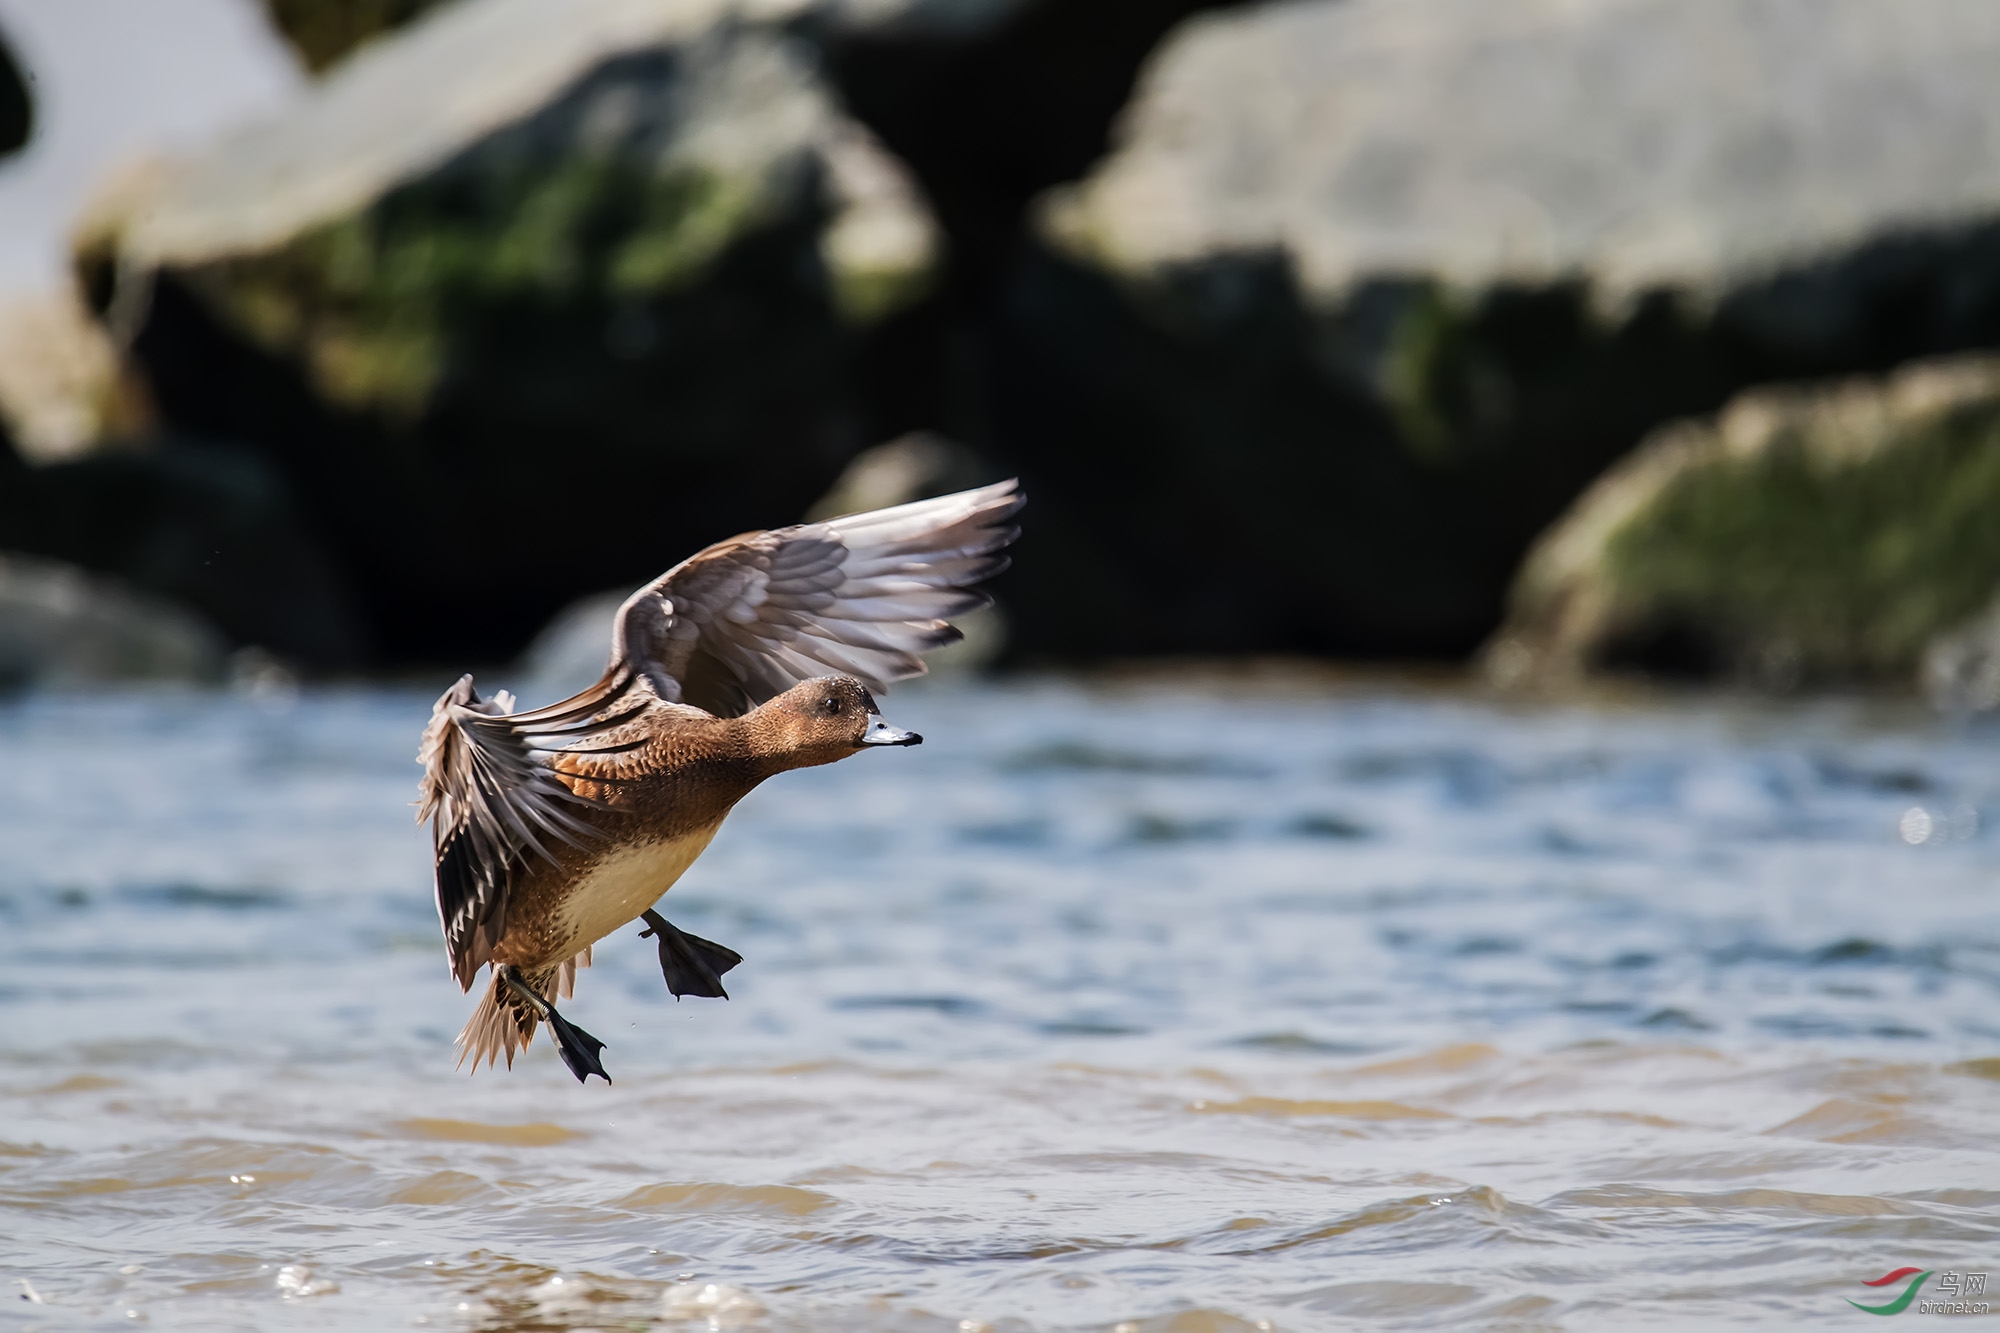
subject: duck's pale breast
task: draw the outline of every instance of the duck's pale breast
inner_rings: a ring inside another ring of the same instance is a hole
[[[676,882],[709,844],[722,823],[718,821],[682,835],[619,848],[598,860],[571,884],[555,914],[559,933],[566,937],[565,950],[580,950],[633,921]]]

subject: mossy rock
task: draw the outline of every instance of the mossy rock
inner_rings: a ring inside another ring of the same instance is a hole
[[[567,0],[466,0],[367,46],[339,64],[292,110],[113,198],[86,234],[85,267],[109,321],[136,324],[130,344],[168,427],[242,442],[274,465],[352,580],[382,658],[406,661],[508,656],[578,591],[646,578],[711,539],[795,519],[871,436],[855,400],[853,365],[869,326],[920,295],[938,255],[934,221],[902,167],[838,107],[809,45],[781,25],[738,19],[732,8],[650,0],[578,7]]]
[[[1022,267],[1009,312],[1000,434],[1038,499],[1033,539],[1047,554],[1012,571],[1023,651],[1038,653],[1281,653],[1463,657],[1496,627],[1520,556],[1583,488],[1660,421],[1712,409],[1741,381],[1769,372],[1761,358],[1735,353],[1699,315],[1666,298],[1607,315],[1577,286],[1456,297],[1432,283],[1379,283],[1330,311],[1313,305],[1282,256],[1221,258],[1145,281],[1128,281],[1047,252]]]
[[[1485,653],[1488,666],[1502,679],[1558,678],[1620,667],[1743,678],[1770,684],[1908,679],[1931,641],[1980,611],[2000,583],[2000,357],[1968,356],[1914,364],[1884,379],[1756,390],[1740,395],[1713,418],[1666,427],[1594,485],[1532,551],[1515,586],[1509,622]]]
[[[540,158],[488,149],[465,163],[398,190],[363,214],[319,227],[268,253],[192,268],[184,277],[236,330],[258,345],[300,359],[316,389],[330,402],[410,420],[422,413],[467,330],[501,307],[522,302],[610,310],[668,299],[754,224],[761,200],[743,183],[698,167],[660,173],[610,153]]]
[[[683,45],[630,52],[605,60],[553,101],[362,204],[267,245],[221,247],[170,266],[240,336],[271,353],[297,360],[329,403],[410,420],[423,413],[446,370],[465,360],[472,332],[499,308],[533,302],[553,309],[671,304],[729,249],[757,231],[818,219],[827,234],[798,262],[835,312],[867,323],[920,292],[932,242],[921,233],[895,257],[850,273],[834,262],[839,223],[865,231],[841,215],[839,164],[855,152],[802,49],[775,33],[721,29]]]

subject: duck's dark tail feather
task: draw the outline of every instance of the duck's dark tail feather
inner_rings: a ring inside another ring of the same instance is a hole
[[[510,1069],[517,1053],[528,1048],[540,1023],[535,1011],[519,995],[492,976],[480,1003],[457,1038],[458,1067],[464,1067],[469,1059],[473,1073],[483,1064],[492,1065],[503,1059]],[[591,966],[590,948],[585,948],[580,954],[556,967],[524,978],[531,989],[548,1001],[571,998],[577,968]]]

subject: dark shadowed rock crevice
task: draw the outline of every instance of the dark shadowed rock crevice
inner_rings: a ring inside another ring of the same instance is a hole
[[[1282,258],[1224,258],[1138,292],[1053,254],[1023,266],[1003,356],[1003,433],[1042,501],[1034,537],[1062,550],[1055,562],[1020,569],[1023,646],[1032,651],[1258,651],[1449,656],[1467,652],[1490,627],[1517,554],[1581,486],[1659,415],[1702,405],[1724,390],[1729,370],[1668,303],[1647,306],[1608,328],[1592,319],[1572,291],[1492,293],[1471,310],[1448,309],[1422,289],[1365,292],[1347,321],[1329,320],[1306,304]],[[1390,353],[1409,388],[1385,393],[1352,351],[1380,306],[1416,329],[1390,330]],[[1096,610],[1098,579],[1117,590]],[[1586,397],[1573,392],[1580,381],[1609,391]]]
[[[372,645],[361,607],[338,562],[305,522],[284,474],[248,447],[175,432],[140,450],[106,452],[64,463],[29,469],[0,438],[0,548],[55,558],[144,594],[184,606],[237,645],[257,645],[285,659],[338,670],[358,667],[370,659]]]
[[[6,43],[4,30],[0,30],[0,156],[12,153],[25,146],[32,135],[34,126],[34,101],[26,71]]]
[[[1110,146],[1112,129],[1147,57],[1174,26],[1192,13],[1230,6],[1195,0],[1030,0],[1005,10],[1001,20],[974,34],[892,25],[814,28],[832,78],[850,112],[907,165],[920,183],[945,233],[948,264],[932,297],[871,331],[858,365],[860,387],[882,436],[935,428],[996,455],[1007,451],[996,416],[996,342],[1005,339],[1011,288],[1030,233],[1030,205],[1042,191],[1084,175]]]
[[[895,27],[818,31],[831,77],[849,110],[915,173],[949,237],[952,261],[946,305],[959,311],[985,308],[1001,293],[1027,233],[1028,205],[1043,190],[1081,176],[1110,148],[1111,131],[1146,58],[1177,23],[1195,12],[1227,6],[1193,0],[1097,0],[1079,5],[1042,0],[1016,5],[1006,19],[969,41],[961,35]]]
[[[476,344],[458,351],[477,371],[443,375],[421,414],[405,423],[329,406],[290,360],[247,347],[172,279],[163,279],[137,347],[166,416],[207,432],[259,441],[258,452],[294,484],[305,517],[326,539],[367,605],[371,634],[391,660],[498,659],[511,653],[581,588],[644,580],[706,542],[795,516],[829,485],[860,440],[845,399],[840,332],[823,302],[791,282],[802,237],[782,232],[745,241],[665,312],[648,305],[503,303],[482,310]],[[759,441],[758,465],[747,466],[738,445],[746,434]],[[605,356],[605,343],[622,337],[621,356]],[[580,400],[575,381],[587,378],[595,391]]]

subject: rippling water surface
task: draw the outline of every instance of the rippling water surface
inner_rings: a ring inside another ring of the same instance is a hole
[[[1631,705],[1512,710],[1465,697],[1362,690],[1241,697],[1213,688],[1046,683],[899,692],[889,712],[930,743],[780,778],[749,799],[662,909],[676,923],[742,951],[729,1002],[671,999],[635,929],[602,943],[567,1013],[604,1039],[615,1087],[576,1085],[544,1040],[514,1072],[454,1073],[450,1040],[472,1005],[447,979],[411,800],[415,740],[434,691],[310,693],[291,702],[194,695],[30,699],[0,711],[0,1272],[0,1327],[263,1329],[1088,1329],[1175,1333],[1375,1327],[1608,1328],[1870,1322],[1847,1304],[1896,1294],[1861,1284],[1894,1268],[2000,1271],[2000,742],[1878,706]]]

